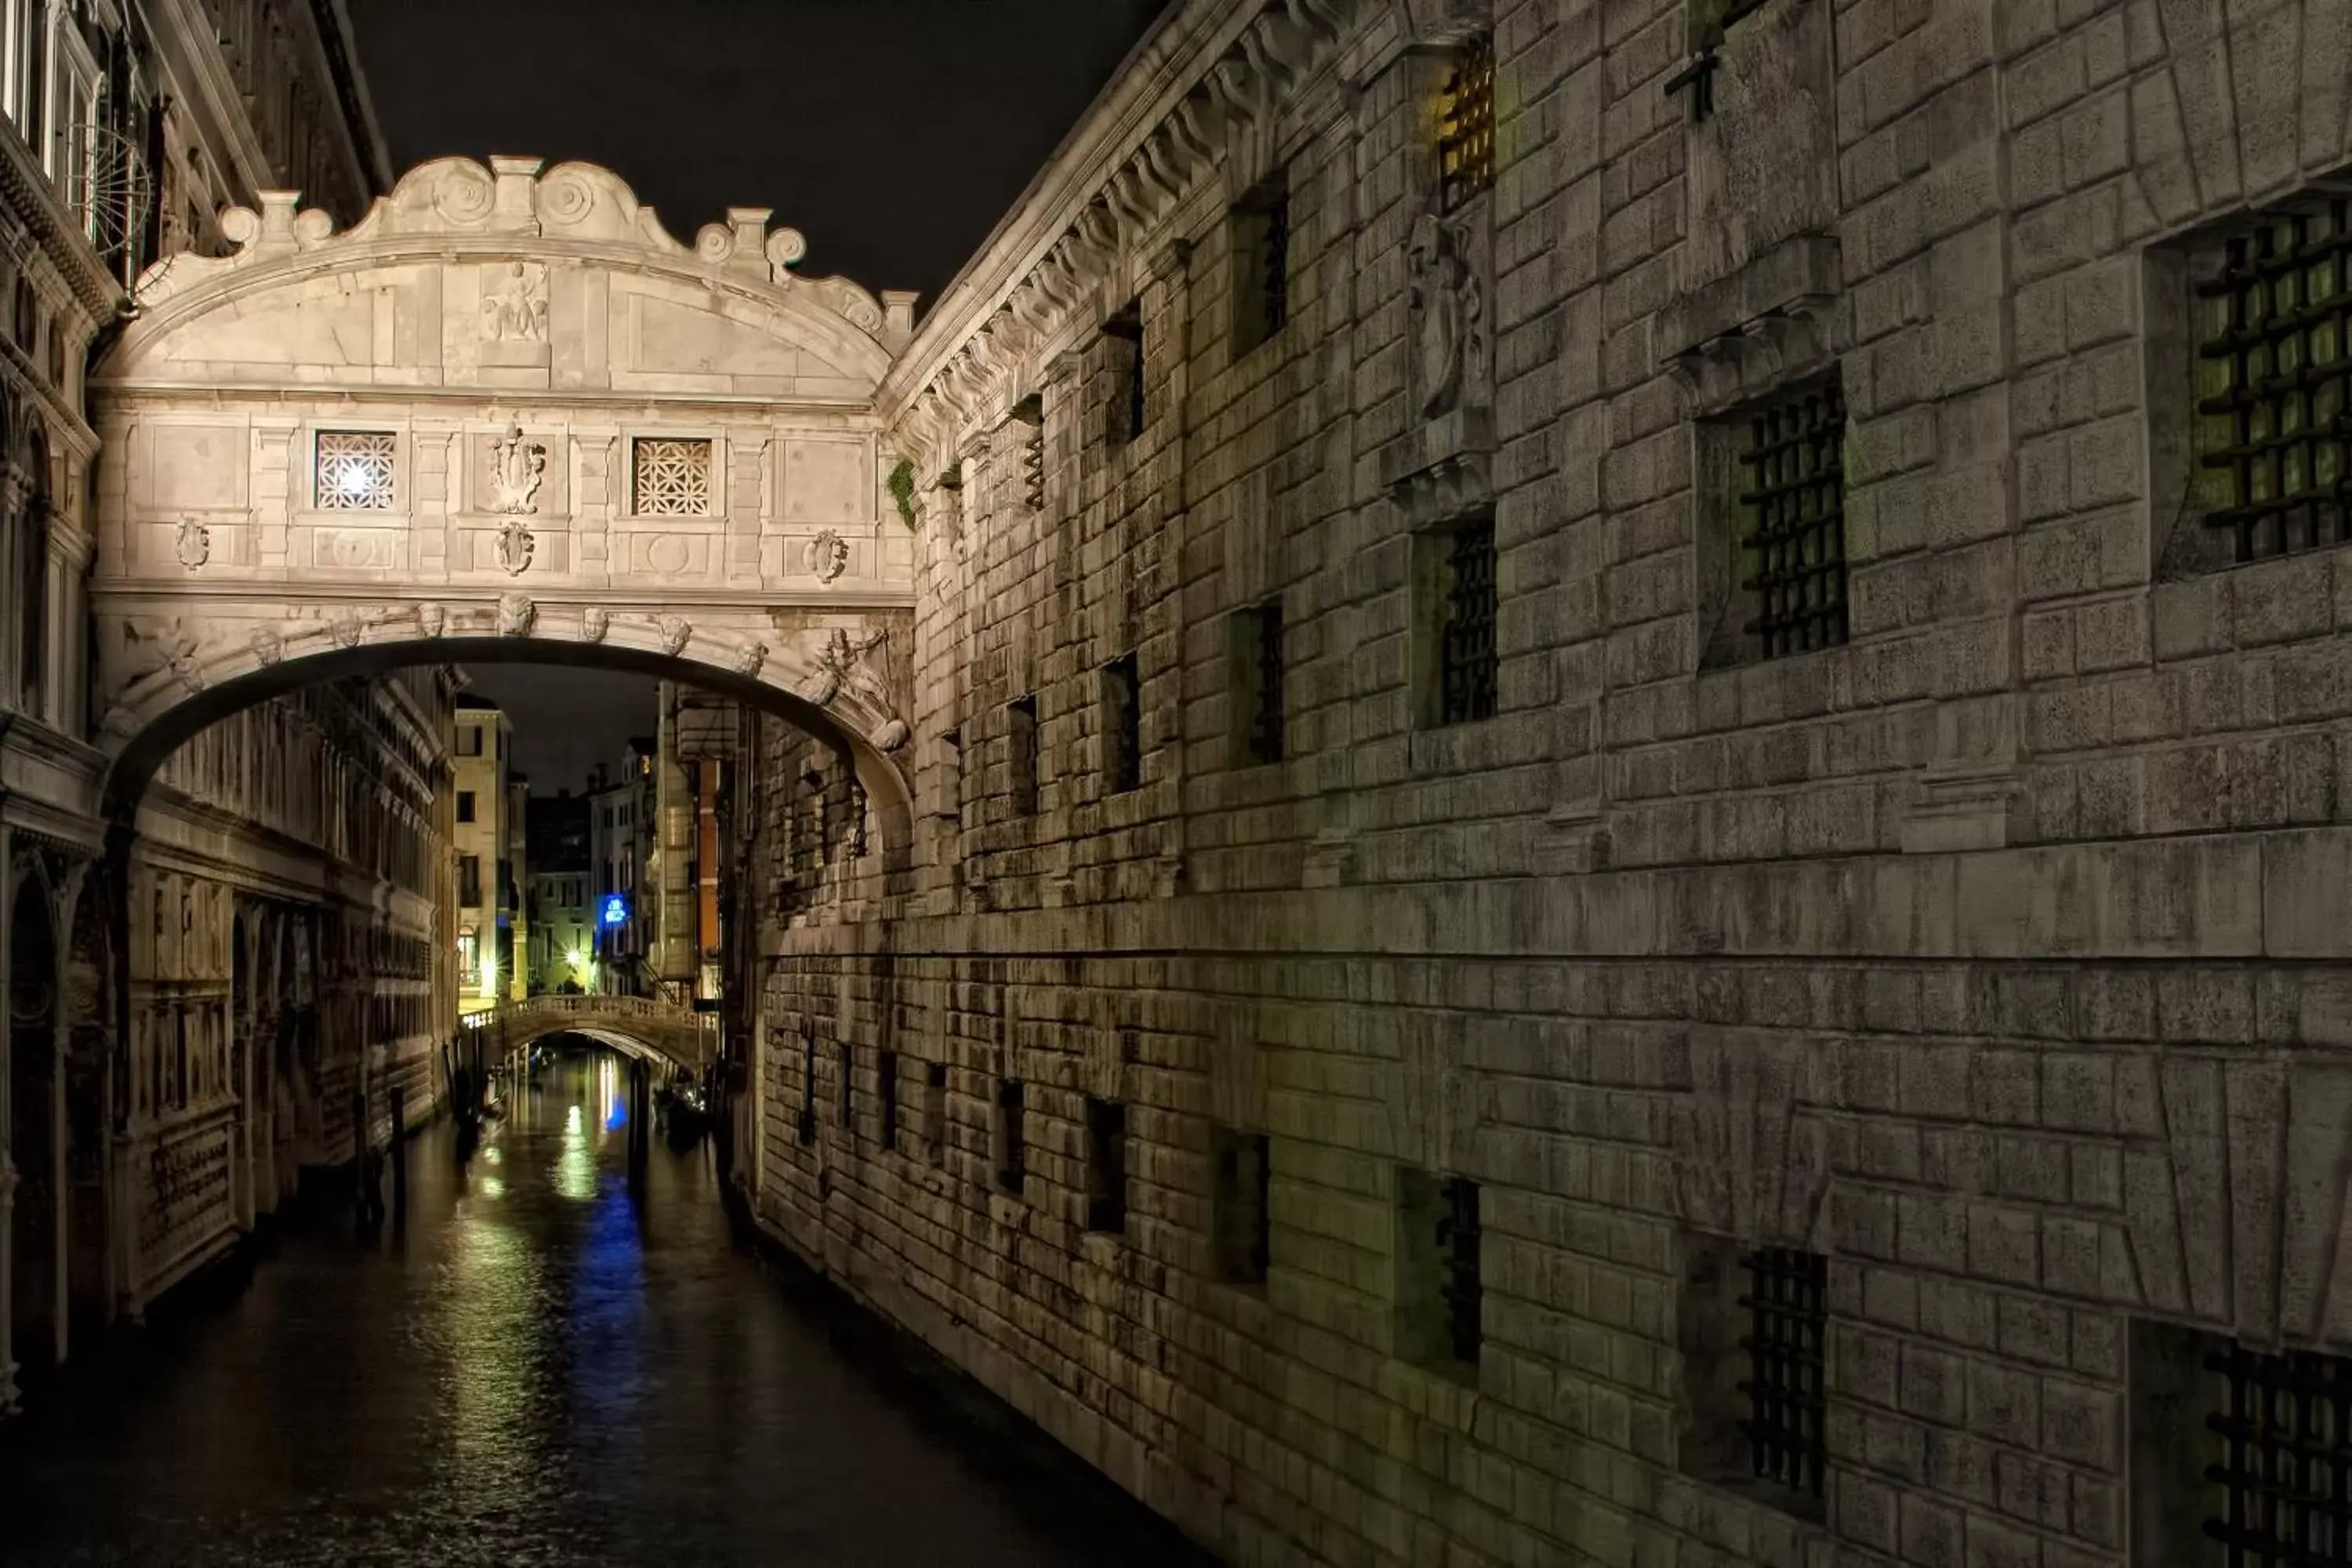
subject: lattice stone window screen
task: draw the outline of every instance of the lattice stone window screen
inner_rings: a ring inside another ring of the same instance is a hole
[[[2231,1342],[2206,1356],[2204,1365],[2225,1381],[2226,1408],[2208,1415],[2204,1425],[2222,1440],[2222,1458],[2208,1468],[2205,1479],[2219,1485],[2218,1512],[2204,1522],[2204,1534],[2221,1544],[2227,1568],[2302,1568],[2311,1564],[2352,1563],[2352,1360],[2313,1352],[2265,1353]]]
[[[394,500],[396,436],[388,432],[320,430],[316,434],[315,484],[317,505],[322,510],[390,510]]]
[[[1771,658],[1844,644],[1848,635],[1843,458],[1847,416],[1840,386],[1832,382],[1791,392],[1758,407],[1747,417],[1747,440],[1738,457],[1745,472],[1738,500],[1744,516],[1739,557],[1759,611],[1745,629],[1759,639],[1762,657]]]
[[[633,444],[633,512],[639,516],[708,516],[711,509],[712,442],[706,438],[638,437]]]
[[[1749,1415],[1738,1425],[1748,1439],[1754,1476],[1816,1499],[1823,1493],[1825,1415],[1826,1259],[1819,1255],[1789,1248],[1762,1248],[1739,1259],[1751,1277],[1750,1289],[1739,1302],[1749,1312],[1749,1330],[1740,1342],[1749,1360],[1749,1376],[1739,1384],[1748,1399]]]
[[[1496,171],[1495,58],[1491,37],[1481,35],[1463,47],[1444,88],[1440,140],[1441,205],[1450,214],[1494,184]]]
[[[2352,279],[2347,279],[2347,256],[2352,256],[2352,201],[2340,197],[2305,209],[2268,216],[2256,229],[2229,240],[2220,274],[2200,285],[2200,378],[2209,392],[2198,404],[2205,429],[2203,466],[2216,477],[2219,501],[2205,521],[2231,537],[2236,563],[2246,563],[2352,541],[2352,461],[2347,461],[2347,416],[2352,416]]]

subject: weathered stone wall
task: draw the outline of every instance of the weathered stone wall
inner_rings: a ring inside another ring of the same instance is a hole
[[[2351,689],[2340,549],[2233,567],[2207,550],[2186,289],[2232,219],[2312,190],[2344,164],[2352,24],[2335,5],[1771,0],[1726,37],[1696,123],[1682,4],[1307,6],[1345,24],[1266,89],[1278,115],[1225,119],[1213,165],[1116,234],[1073,304],[1021,338],[986,300],[959,307],[1003,335],[898,430],[924,458],[913,774],[919,831],[940,860],[887,921],[829,918],[821,878],[778,894],[758,1027],[758,1213],[800,1251],[1235,1562],[2199,1564],[2162,1504],[2201,1485],[2201,1423],[2177,1442],[2151,1424],[2168,1323],[2255,1346],[2352,1349],[2339,1263],[2351,1077]],[[1781,658],[1747,658],[1721,464],[1753,399],[1835,370],[1845,403],[1847,641]],[[1798,1248],[1827,1257],[1827,1482],[1819,1502],[1728,1479],[1708,1262],[1723,1247]],[[1444,51],[1488,28],[1498,61],[1499,169],[1465,251],[1491,334],[1491,391],[1431,414],[1412,231],[1427,205]],[[1414,681],[1429,637],[1414,533],[1491,496],[1499,562],[1497,716],[1432,726]],[[1416,1352],[1398,1203],[1416,1171],[1478,1182],[1484,1339],[1472,1369]],[[1232,354],[1233,205],[1279,165],[1290,189],[1290,321],[1267,345]],[[1287,645],[1286,759],[1240,765],[1226,616],[1279,595]],[[1262,1287],[1214,1282],[1216,1129],[1269,1134],[1272,1261]],[[1086,1097],[1127,1104],[1125,1230],[1086,1230]],[[1134,651],[1144,700],[1142,787],[1107,793],[1099,668]],[[1108,322],[1139,297],[1147,347],[1147,428],[1129,445]],[[1174,7],[1160,40],[1219,52],[1250,4]],[[1016,810],[1012,700],[1035,696],[1038,809]],[[1083,224],[1085,134],[1031,206]],[[1043,395],[1045,505],[1029,507],[1017,400]],[[1025,1176],[1003,1184],[1004,1080],[1021,1082]],[[807,754],[776,742],[770,787],[807,772]]]

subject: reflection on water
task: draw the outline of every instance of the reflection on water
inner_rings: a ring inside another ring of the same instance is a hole
[[[1061,1496],[1024,1495],[997,1478],[934,1416],[893,1402],[730,1242],[707,1150],[675,1155],[656,1142],[645,1194],[633,1198],[625,1176],[625,1069],[604,1057],[544,1070],[462,1170],[446,1127],[410,1147],[411,1214],[374,1242],[354,1242],[347,1222],[294,1230],[228,1304],[152,1331],[130,1393],[85,1392],[58,1413],[0,1429],[0,1558],[9,1563],[339,1564],[360,1563],[1066,1564],[1137,1561],[1135,1533],[1087,1536],[1060,1521]]]

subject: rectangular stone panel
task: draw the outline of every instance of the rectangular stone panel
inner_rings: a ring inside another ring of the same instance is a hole
[[[142,510],[242,509],[248,505],[249,461],[247,433],[237,426],[158,424],[144,427],[142,448],[135,461],[134,495]]]
[[[875,487],[868,448],[865,442],[787,437],[782,443],[780,518],[786,522],[864,522],[872,521]]]

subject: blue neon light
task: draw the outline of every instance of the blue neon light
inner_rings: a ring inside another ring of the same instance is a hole
[[[627,902],[625,897],[614,894],[607,896],[603,904],[601,918],[602,923],[608,926],[624,923],[629,919]]]

